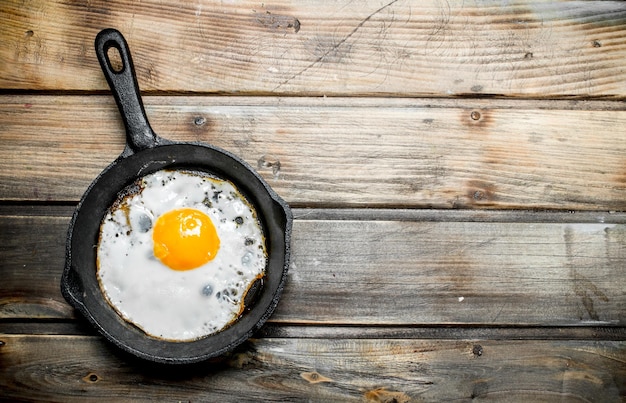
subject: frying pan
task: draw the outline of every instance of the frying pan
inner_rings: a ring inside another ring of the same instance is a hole
[[[66,246],[66,260],[61,282],[61,290],[65,299],[75,308],[107,339],[120,348],[143,359],[161,363],[183,364],[197,362],[222,355],[244,342],[270,317],[277,304],[284,285],[289,263],[292,215],[288,206],[248,164],[233,154],[208,144],[170,141],[155,134],[148,122],[141,98],[128,45],[121,33],[113,29],[105,29],[98,34],[95,41],[96,54],[113,94],[125,125],[127,143],[121,155],[113,162],[91,183],[79,203],[71,219]],[[252,285],[244,302],[244,313],[232,325],[217,333],[197,340],[186,342],[167,341],[149,336],[135,326],[121,318],[107,302],[100,289],[96,275],[96,247],[102,218],[123,190],[139,178],[162,169],[181,169],[202,171],[232,182],[255,208],[264,232],[268,260],[264,278]],[[108,55],[110,48],[118,49],[123,67],[115,69]]]

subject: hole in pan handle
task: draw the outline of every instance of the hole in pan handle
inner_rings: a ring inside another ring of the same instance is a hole
[[[161,143],[161,139],[153,131],[148,121],[140,94],[133,63],[127,42],[120,32],[111,28],[100,31],[95,40],[95,51],[103,72],[111,89],[120,112],[126,129],[128,146],[135,152],[151,148]],[[121,67],[113,67],[109,55],[110,48],[115,48],[119,53],[122,63]]]

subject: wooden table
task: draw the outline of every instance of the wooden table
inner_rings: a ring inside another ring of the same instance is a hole
[[[239,2],[152,0],[86,1],[4,0],[0,10],[0,401],[59,401],[439,401],[483,399],[498,401],[623,401],[626,394],[626,40],[626,3],[606,1],[318,1]],[[92,48],[96,32],[107,27],[119,28],[130,43],[148,115],[156,132],[173,140],[199,140],[227,149],[249,162],[294,209],[293,257],[285,290],[275,314],[255,337],[223,359],[187,367],[163,367],[129,357],[104,340],[64,300],[59,291],[68,221],[87,185],[123,150],[124,129]]]

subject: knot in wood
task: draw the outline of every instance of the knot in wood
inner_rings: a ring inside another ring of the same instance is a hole
[[[83,381],[90,383],[95,383],[99,381],[100,379],[98,375],[92,372],[91,372],[81,379],[83,379]]]

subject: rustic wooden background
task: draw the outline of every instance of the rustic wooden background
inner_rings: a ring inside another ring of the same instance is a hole
[[[625,401],[626,389],[626,3],[614,1],[407,1],[286,1],[258,2],[147,0],[80,1],[4,0],[0,5],[0,395],[1,401],[279,401],[439,401],[485,399],[497,401]],[[156,133],[174,140],[200,140],[228,149],[249,162],[294,209],[293,258],[287,285],[275,315],[259,334],[224,359],[183,368],[162,367],[137,361],[108,344],[63,299],[59,290],[68,220],[87,185],[124,149],[124,128],[92,48],[96,33],[107,26],[119,29],[129,41],[148,115]]]

